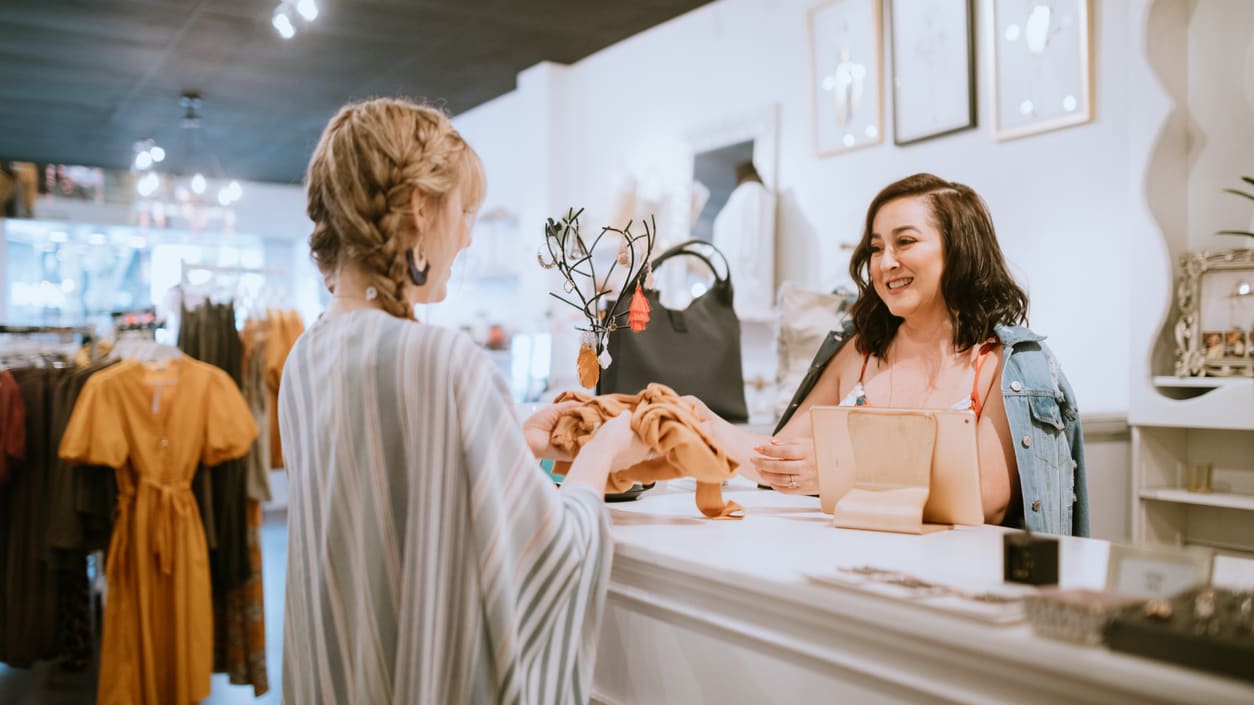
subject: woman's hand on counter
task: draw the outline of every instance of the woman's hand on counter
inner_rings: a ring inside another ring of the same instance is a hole
[[[568,454],[551,445],[551,434],[561,414],[568,409],[579,406],[579,402],[569,401],[542,407],[525,420],[522,427],[525,439],[532,453],[538,458],[567,461],[572,459]]]
[[[819,493],[818,475],[812,445],[807,439],[788,441],[772,438],[771,440],[754,448],[756,454],[750,458],[763,484],[768,484],[776,490],[784,493],[813,495]]]

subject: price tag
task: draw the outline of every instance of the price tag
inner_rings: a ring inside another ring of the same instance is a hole
[[[1198,547],[1183,548],[1159,546],[1144,547],[1112,544],[1110,548],[1106,585],[1107,591],[1132,596],[1148,598],[1168,598],[1190,589],[1210,582],[1214,551]]]

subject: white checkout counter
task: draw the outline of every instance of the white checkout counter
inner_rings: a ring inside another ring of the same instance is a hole
[[[998,526],[966,527],[920,536],[835,529],[816,499],[753,489],[738,478],[723,493],[746,508],[746,518],[739,521],[705,520],[695,506],[691,484],[654,488],[633,502],[610,504],[616,547],[591,699],[599,705],[720,705],[784,703],[1016,703],[1117,705],[1254,703],[1254,686],[1182,667],[1040,637],[1025,623],[1000,625],[853,589],[834,587],[807,577],[844,567],[869,566],[900,570],[922,579],[948,584],[1002,586],[1002,533]],[[1060,587],[1104,587],[1109,543],[1091,539],[1061,539]]]

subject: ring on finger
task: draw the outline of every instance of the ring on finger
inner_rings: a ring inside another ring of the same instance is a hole
[[[787,488],[794,489],[799,487],[798,479],[798,475],[791,475],[789,483]]]

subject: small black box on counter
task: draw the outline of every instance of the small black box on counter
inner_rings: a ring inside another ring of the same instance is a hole
[[[1004,580],[1008,582],[1035,585],[1057,585],[1059,576],[1059,543],[1056,539],[1026,532],[1011,532],[1004,535]]]

